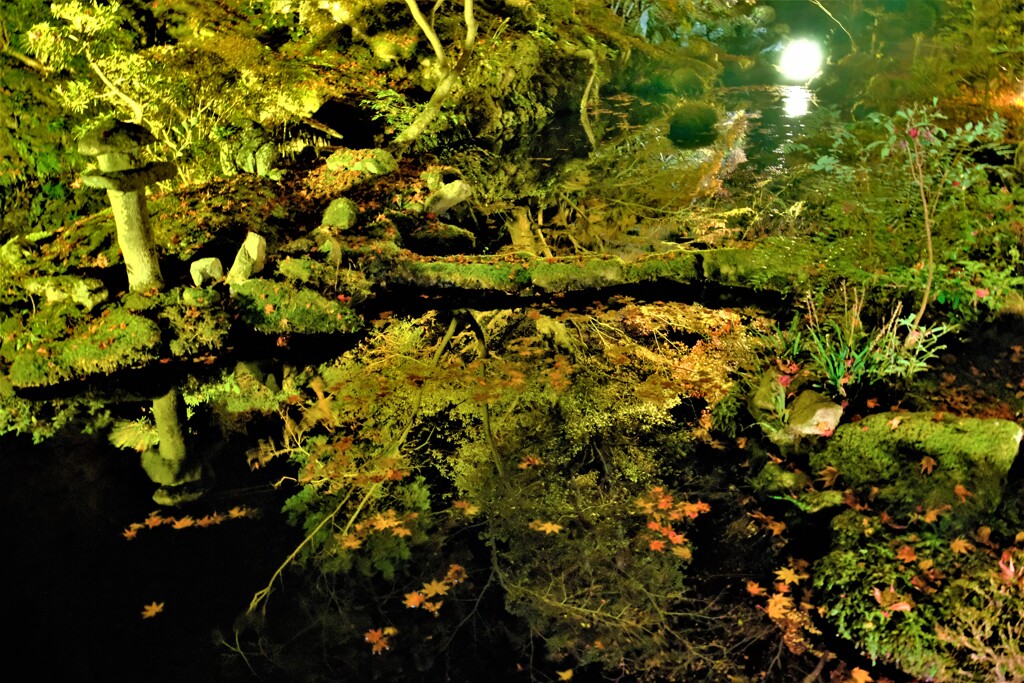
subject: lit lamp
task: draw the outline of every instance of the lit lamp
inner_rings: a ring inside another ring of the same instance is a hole
[[[790,42],[782,50],[777,68],[781,75],[787,80],[795,82],[806,82],[816,75],[820,70],[824,60],[822,48],[817,42],[809,39],[798,39]]]

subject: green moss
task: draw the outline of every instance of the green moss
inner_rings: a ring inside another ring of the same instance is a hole
[[[947,504],[962,507],[953,489],[957,484],[963,485],[973,493],[971,511],[992,511],[999,503],[1008,472],[1016,456],[1021,436],[1021,427],[1007,420],[943,417],[933,413],[898,414],[879,414],[870,416],[855,424],[840,425],[825,450],[811,455],[811,469],[817,471],[828,466],[836,467],[845,481],[856,487],[879,486],[878,499],[896,505],[936,507]],[[926,455],[937,462],[931,473],[922,471],[921,462]]]
[[[345,333],[357,331],[361,326],[361,321],[349,306],[328,299],[312,290],[299,288],[287,283],[258,279],[251,279],[231,287],[243,319],[261,332],[272,334],[319,334],[340,332]]]
[[[111,372],[149,362],[155,359],[161,339],[160,331],[155,322],[129,312],[122,308],[107,309],[101,316],[86,319],[78,323],[65,339],[63,329],[52,335],[21,345],[14,350],[10,373],[11,383],[17,387],[45,386],[59,383],[71,378]],[[33,316],[33,325],[43,316]]]
[[[823,255],[821,247],[800,240],[779,237],[763,240],[753,249],[720,248],[702,252],[704,277],[720,284],[786,292],[805,289],[809,285],[812,273],[818,272],[827,255]]]
[[[81,376],[99,373],[108,373],[154,360],[161,341],[161,333],[155,321],[130,313],[120,307],[105,312],[99,318],[84,322],[78,325],[71,337],[58,345],[60,362],[75,375]]]
[[[692,251],[675,251],[666,253],[652,255],[641,259],[628,265],[627,276],[628,281],[633,282],[664,280],[685,283],[691,283],[700,279],[702,275],[700,268],[700,253]]]

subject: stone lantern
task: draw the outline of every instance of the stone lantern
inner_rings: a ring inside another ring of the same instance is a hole
[[[106,189],[113,210],[118,242],[126,267],[130,291],[161,290],[164,285],[149,218],[145,192],[146,186],[174,177],[177,168],[170,162],[153,162],[142,164],[140,157],[144,148],[157,140],[149,130],[137,124],[111,120],[91,130],[79,143],[79,153],[97,158],[98,172],[83,174],[82,181],[86,186]],[[185,411],[178,390],[172,387],[164,394],[153,399],[153,414],[159,439],[158,448],[144,452],[141,457],[142,465],[152,481],[160,485],[153,498],[162,505],[174,505],[192,500],[202,495],[204,470],[203,463],[190,452],[186,445],[183,426]]]
[[[163,282],[146,204],[145,186],[174,177],[176,166],[170,162],[152,162],[140,165],[140,156],[143,149],[157,140],[147,128],[136,124],[118,121],[110,121],[93,129],[80,141],[78,149],[81,154],[96,157],[98,172],[84,174],[81,179],[86,186],[106,189],[113,211],[119,247],[126,266],[130,291],[138,291],[162,288]]]

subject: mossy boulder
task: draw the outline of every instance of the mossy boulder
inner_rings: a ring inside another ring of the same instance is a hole
[[[732,248],[718,248],[702,252],[703,275],[708,280],[724,285],[777,291],[785,293],[804,290],[809,285],[812,273],[820,273],[823,261],[827,256],[821,249],[804,241],[788,238],[769,238],[750,249]]]
[[[10,371],[10,382],[17,387],[45,386],[59,383],[68,379],[102,373],[107,374],[122,369],[146,364],[156,359],[161,340],[161,330],[153,320],[131,313],[123,308],[108,309],[100,316],[86,319],[79,323],[67,338],[25,346],[14,357]]]
[[[811,455],[811,470],[818,471],[830,466],[836,468],[846,484],[855,488],[879,487],[876,499],[899,508],[911,509],[962,505],[965,495],[978,513],[991,512],[999,504],[1008,473],[1017,455],[1024,429],[1008,420],[953,417],[939,413],[873,414],[856,423],[840,425],[824,450]],[[959,484],[970,492],[969,496],[960,489],[960,495],[954,490]]]
[[[331,227],[338,231],[344,232],[355,226],[358,220],[359,212],[359,206],[351,199],[342,197],[333,200],[324,212],[321,222],[322,225]]]
[[[383,149],[344,149],[333,152],[327,159],[326,163],[328,170],[339,173],[352,172],[370,177],[376,177],[386,175],[395,171],[398,167],[397,161],[391,153]]]
[[[287,283],[258,279],[251,279],[232,286],[231,290],[244,321],[250,324],[258,331],[269,334],[322,334],[356,332],[361,326],[361,320],[350,307],[338,301],[333,301],[312,290],[298,287]]]

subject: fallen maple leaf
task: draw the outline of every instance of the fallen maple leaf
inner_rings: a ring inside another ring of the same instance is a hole
[[[820,475],[817,481],[821,481],[824,488],[829,488],[833,487],[840,473],[836,467],[830,465],[825,467],[817,473]]]
[[[428,598],[437,595],[444,595],[449,591],[449,586],[445,583],[435,579],[428,583],[424,583],[422,590],[424,597]]]
[[[174,520],[172,526],[175,529],[182,529],[190,527],[195,524],[194,520],[189,516],[187,516],[182,518]]]
[[[534,455],[527,455],[519,462],[518,467],[520,469],[525,469],[542,465],[543,461],[538,457]]]
[[[158,614],[164,611],[165,603],[163,602],[155,602],[155,601],[145,606],[141,614],[143,619],[153,618]]]
[[[902,421],[902,419],[899,415],[890,419],[887,423],[891,431],[893,431],[898,428]]]
[[[957,554],[966,554],[975,549],[975,546],[965,539],[961,538],[957,538],[950,542],[950,547],[953,552]]]
[[[935,459],[930,456],[925,455],[920,462],[920,472],[925,475],[930,475],[938,463]]]
[[[787,567],[775,571],[776,578],[786,584],[797,584],[801,579],[808,578],[808,575],[804,573],[797,573],[792,569]]]
[[[382,651],[390,648],[390,642],[385,633],[385,629],[369,629],[364,635],[365,641],[371,644],[371,650],[373,654],[378,654]]]
[[[905,563],[910,563],[916,561],[916,554],[914,549],[908,545],[904,545],[896,552],[896,558]]]
[[[556,671],[559,680],[564,681],[568,681],[572,679],[574,673],[572,669],[561,671]]]
[[[563,527],[561,525],[551,522],[546,522],[539,520],[530,521],[529,527],[534,530],[542,532],[546,534],[555,534],[561,531]]]
[[[413,608],[419,607],[425,601],[425,596],[421,593],[417,591],[414,591],[405,595],[405,599],[403,603],[406,607]]]
[[[866,400],[865,402],[865,406],[870,409],[873,409],[879,406],[879,399],[873,397]]]
[[[688,502],[683,504],[683,511],[685,515],[691,518],[696,518],[699,514],[710,511],[710,506],[706,503],[699,500],[693,503]]]
[[[867,671],[864,670],[859,667],[855,667],[850,673],[850,676],[845,683],[870,683],[874,680]]]
[[[770,597],[767,605],[766,612],[771,619],[782,619],[786,617],[787,613],[791,611],[793,607],[793,599],[789,596],[779,593],[777,593]]]
[[[957,496],[961,503],[966,503],[968,498],[973,497],[974,494],[967,489],[961,484],[957,484],[954,488],[954,494]]]
[[[756,582],[752,580],[748,580],[746,584],[746,590],[751,596],[758,597],[766,594],[766,590]]]
[[[664,551],[666,545],[663,540],[652,540],[649,544],[649,548],[653,551],[660,552]]]

